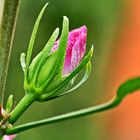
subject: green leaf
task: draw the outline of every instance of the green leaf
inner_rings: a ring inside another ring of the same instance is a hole
[[[129,94],[134,92],[135,91],[140,89],[140,77],[135,77],[137,78],[133,78],[128,80],[124,83],[121,85],[120,85],[119,89],[118,87],[117,96],[118,100],[122,100],[123,98]]]

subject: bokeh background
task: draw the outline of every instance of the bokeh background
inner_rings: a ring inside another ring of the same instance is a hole
[[[9,94],[14,94],[16,103],[24,96],[23,83],[23,74],[21,69],[19,60],[21,52],[26,52],[33,25],[40,10],[46,2],[50,3],[46,11],[40,26],[33,55],[34,56],[41,50],[47,41],[54,29],[58,26],[61,28],[62,20],[62,16],[65,15],[69,17],[70,21],[70,29],[76,28],[86,24],[88,30],[87,49],[88,51],[93,43],[95,47],[95,53],[92,62],[93,68],[89,79],[82,87],[70,94],[52,101],[44,103],[36,103],[31,106],[18,121],[17,124],[33,121],[79,109],[104,102],[108,100],[115,95],[118,86],[128,78],[140,75],[140,1],[138,0],[72,0],[68,1],[64,0],[29,0],[21,0],[14,42],[10,63],[5,99],[6,99]],[[126,98],[120,106],[113,110],[85,117],[81,118],[57,123],[51,125],[45,126],[21,133],[17,136],[16,140],[38,140],[42,139],[47,140],[140,140],[140,93],[138,92]],[[0,15],[2,12],[2,4],[3,0],[0,0]]]

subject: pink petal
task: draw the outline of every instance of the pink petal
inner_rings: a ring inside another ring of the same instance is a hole
[[[4,135],[3,140],[13,140],[16,136],[17,135]]]
[[[78,66],[82,59],[85,53],[86,49],[86,44],[87,30],[86,26],[83,26],[79,28],[71,31],[70,33],[69,31],[68,39],[68,43],[66,51],[66,55],[65,60],[63,72],[62,74],[65,75],[69,74]],[[59,44],[59,40],[57,41],[56,41],[52,49],[52,53],[53,52],[56,50],[57,50]]]

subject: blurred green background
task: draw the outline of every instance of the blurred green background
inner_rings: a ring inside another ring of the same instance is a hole
[[[35,21],[39,12],[46,2],[49,2],[49,5],[42,20],[37,37],[36,44],[34,49],[33,56],[35,56],[43,47],[54,30],[57,26],[61,28],[63,14],[64,15],[68,16],[70,21],[70,29],[78,28],[83,25],[86,25],[88,29],[87,48],[88,51],[93,43],[95,47],[95,53],[92,62],[93,68],[90,77],[86,83],[82,87],[70,94],[52,101],[44,103],[36,103],[31,106],[18,121],[17,124],[41,119],[71,111],[98,104],[107,100],[110,99],[111,95],[106,93],[107,75],[107,67],[113,42],[116,35],[116,31],[118,28],[119,21],[122,14],[122,2],[119,0],[51,0],[46,1],[44,0],[21,0],[20,7],[16,29],[16,32],[13,47],[10,63],[9,72],[7,82],[6,95],[5,100],[9,94],[14,94],[15,100],[17,104],[24,95],[23,84],[23,74],[21,69],[19,60],[21,52],[26,52],[28,45],[29,40],[32,30]],[[109,119],[108,117],[111,111],[108,112],[97,114],[77,119],[61,122],[27,131],[19,134],[16,139],[19,140],[38,140],[42,139],[49,140],[111,140],[109,136],[110,135],[109,124],[108,126]]]

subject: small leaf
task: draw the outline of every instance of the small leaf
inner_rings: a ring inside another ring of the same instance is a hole
[[[8,98],[6,105],[6,113],[9,113],[11,110],[13,106],[13,95],[11,94]]]

